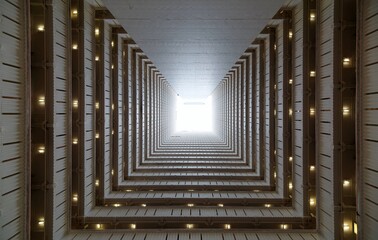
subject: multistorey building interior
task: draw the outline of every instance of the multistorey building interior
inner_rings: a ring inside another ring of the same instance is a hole
[[[0,239],[236,239],[375,239],[378,235],[378,112],[378,0],[298,0],[274,1],[227,0],[191,1],[156,0],[136,1],[105,0],[1,0],[0,15],[0,90]]]

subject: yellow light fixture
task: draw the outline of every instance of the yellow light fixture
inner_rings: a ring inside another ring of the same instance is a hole
[[[111,41],[111,46],[114,47],[114,41]]]
[[[95,61],[99,61],[99,56],[96,56],[95,59]]]
[[[310,171],[315,171],[315,166],[313,165],[310,166]]]
[[[310,198],[309,202],[310,204],[310,206],[315,206],[316,202],[315,198]]]
[[[291,79],[289,79],[289,84],[292,84],[293,82],[293,80]]]
[[[45,97],[44,96],[40,96],[38,99],[38,104],[41,106],[45,106]]]
[[[142,207],[146,207],[148,205],[144,204],[141,204]]]
[[[137,228],[136,224],[130,224],[130,229],[136,229]]]
[[[316,76],[316,72],[314,71],[310,71],[310,77],[315,77]]]
[[[282,224],[281,223],[280,228],[285,230],[288,229],[288,225],[286,224]]]
[[[316,14],[314,13],[310,13],[310,21],[315,21],[316,19]]]
[[[112,205],[115,207],[120,207],[122,205],[118,203],[116,203]]]
[[[43,32],[45,29],[44,30],[44,25],[40,24],[42,25],[38,25],[37,28],[37,29],[39,32]]]
[[[343,183],[343,187],[349,187],[350,185],[350,181],[348,180],[344,180]]]
[[[73,9],[72,12],[72,16],[77,16],[78,14],[78,10],[77,9]]]
[[[344,67],[348,67],[352,65],[352,61],[351,58],[343,58],[343,65]]]
[[[231,224],[224,224],[224,229],[231,229]]]
[[[95,28],[95,34],[97,37],[100,33],[100,32],[99,28]]]
[[[39,154],[44,154],[45,152],[45,147],[43,146],[38,147],[38,150],[37,150]]]
[[[72,47],[73,50],[77,50],[78,49],[78,45],[77,44],[73,44]]]
[[[195,191],[192,189],[187,190],[190,192],[191,192]]]
[[[194,225],[192,224],[186,224],[186,228],[189,229],[193,229],[194,227]]]
[[[111,170],[111,175],[114,175],[114,169]]]
[[[75,145],[78,144],[78,138],[73,138],[72,143],[73,144]]]
[[[96,229],[98,230],[102,230],[103,229],[103,225],[101,224],[96,224]]]
[[[293,187],[293,185],[290,181],[289,186],[290,191]]]
[[[96,139],[99,139],[100,135],[99,133],[95,133],[97,134],[95,135]]]
[[[343,225],[343,230],[346,232],[350,230],[350,225],[348,223],[344,222]]]
[[[291,116],[293,112],[292,109],[289,109],[289,115]]]
[[[97,110],[98,108],[99,110],[100,104],[99,106],[99,102],[96,102],[95,106]]]
[[[95,182],[95,185],[98,186],[99,186],[99,182],[98,178]]]
[[[290,35],[288,35],[290,39],[293,37],[293,33],[290,29],[289,34]]]
[[[195,205],[192,203],[188,203],[187,206],[189,207],[193,207]]]
[[[127,188],[126,192],[132,192],[134,190],[128,189]]]
[[[271,206],[271,204],[266,204],[264,205],[266,208],[270,208]]]
[[[315,115],[315,109],[314,108],[310,108],[310,115],[313,116]]]
[[[348,106],[343,106],[343,116],[348,116],[350,114],[350,110]]]
[[[289,162],[292,162],[293,161],[293,157],[291,155],[289,158]]]
[[[78,200],[78,195],[77,194],[73,194],[72,200],[73,202],[77,202]]]
[[[276,178],[277,177],[277,173],[275,171],[274,173],[274,178]]]
[[[78,108],[79,102],[78,104],[78,100],[73,100],[72,105],[73,103],[73,108]]]
[[[43,219],[45,218],[39,218],[38,221],[38,226],[43,227],[44,227],[45,220]]]
[[[356,234],[357,236],[358,232],[358,226],[356,222],[353,222],[353,230],[354,234]]]

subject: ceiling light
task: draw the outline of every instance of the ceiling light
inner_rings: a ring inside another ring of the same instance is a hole
[[[354,234],[356,234],[357,236],[358,232],[358,226],[356,222],[354,222],[353,225],[353,230]]]
[[[351,58],[343,58],[343,65],[344,67],[348,67],[351,66],[352,63]]]
[[[344,188],[345,187],[349,187],[350,185],[350,181],[348,180],[344,180],[343,183]]]
[[[288,225],[286,224],[282,224],[281,223],[280,228],[285,230],[288,229]]]
[[[195,205],[192,203],[188,203],[187,206],[189,207],[193,207]]]
[[[39,25],[38,24],[37,29],[39,32],[43,32],[45,29],[44,30],[44,25]]]
[[[45,153],[45,147],[44,146],[40,146],[37,151],[39,151],[37,152],[41,154]]]
[[[38,222],[38,226],[43,227],[44,227],[44,221],[45,223],[44,218],[39,218]]]
[[[95,185],[98,186],[99,186],[99,182],[98,178],[95,182]]]
[[[310,21],[315,21],[316,17],[315,13],[310,13]]]
[[[194,227],[194,225],[192,224],[186,224],[186,228],[189,229],[193,229]]]
[[[310,71],[310,77],[315,77],[316,76],[316,72],[314,71]]]
[[[95,28],[95,35],[98,36],[100,32],[99,28]]]
[[[346,116],[350,114],[350,110],[348,106],[343,106],[343,116]]]
[[[310,201],[309,202],[311,206],[314,206],[316,203],[315,198],[310,198]]]
[[[78,106],[78,100],[73,100],[72,105],[73,103],[73,108],[77,108]]]
[[[271,204],[266,204],[264,205],[266,208],[270,208],[271,206]]]
[[[72,143],[73,144],[75,145],[78,144],[78,138],[73,138]]]
[[[45,97],[44,96],[40,96],[38,99],[38,104],[42,106],[46,105],[45,104]]]
[[[130,229],[136,229],[137,225],[136,227],[136,224],[130,224]]]
[[[78,200],[78,195],[77,194],[73,194],[72,200],[73,202],[77,202]]]
[[[310,166],[310,171],[315,171],[315,166],[313,165]]]
[[[73,50],[77,50],[78,49],[78,45],[77,44],[73,44],[72,47]]]
[[[310,108],[310,115],[313,116],[315,115],[315,109],[314,108]]]
[[[349,231],[350,229],[350,228],[349,224],[344,222],[343,225],[343,230],[345,231]]]
[[[231,229],[231,225],[229,224],[224,224],[224,229]]]

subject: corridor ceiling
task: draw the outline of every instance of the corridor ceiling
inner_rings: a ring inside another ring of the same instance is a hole
[[[209,96],[228,71],[275,14],[283,4],[285,0],[103,0],[106,6],[166,78],[177,93],[184,98],[204,98]]]

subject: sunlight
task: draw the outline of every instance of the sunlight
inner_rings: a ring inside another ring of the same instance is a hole
[[[184,99],[178,96],[177,99],[177,112],[176,127],[176,131],[187,132],[213,132],[212,125],[212,98],[210,95],[206,100],[200,99],[202,100],[194,99]]]

